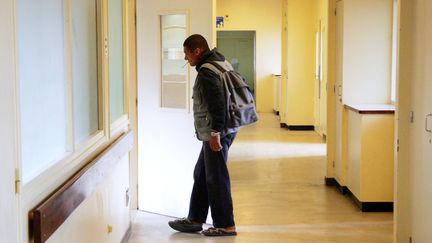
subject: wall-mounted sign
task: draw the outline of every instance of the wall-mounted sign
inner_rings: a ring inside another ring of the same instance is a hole
[[[224,17],[220,16],[217,16],[216,19],[216,28],[219,28],[224,27]]]

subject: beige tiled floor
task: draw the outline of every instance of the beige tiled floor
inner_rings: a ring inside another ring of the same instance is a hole
[[[174,232],[167,225],[168,217],[142,212],[137,212],[133,220],[132,235],[129,242],[235,242],[239,243],[268,242],[339,242],[343,243],[360,242],[392,242],[393,234],[393,213],[361,213],[350,199],[342,195],[334,188],[324,186],[326,146],[315,132],[294,131],[279,128],[279,122],[274,114],[261,114],[259,123],[242,129],[231,149],[229,163],[238,236],[221,238],[209,238],[196,234],[186,234]]]

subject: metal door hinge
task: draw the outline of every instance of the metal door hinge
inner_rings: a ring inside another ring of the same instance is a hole
[[[137,19],[137,14],[135,9],[134,16],[134,24],[136,27]]]
[[[108,42],[108,38],[104,38],[104,52],[105,56],[108,56],[108,49],[109,51]]]
[[[410,123],[414,123],[414,113],[412,110],[410,113]]]
[[[15,171],[15,192],[16,194],[20,194],[21,186],[20,172],[18,168],[16,168]]]
[[[396,149],[398,153],[399,151],[399,139],[397,139],[397,143],[396,147],[398,147]]]
[[[430,133],[432,132],[432,128],[429,127],[429,120],[432,119],[432,113],[428,114],[427,114],[425,118],[425,131]]]

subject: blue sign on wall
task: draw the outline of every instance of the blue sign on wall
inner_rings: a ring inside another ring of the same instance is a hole
[[[219,28],[224,26],[224,17],[220,16],[217,16],[216,19],[216,28]]]

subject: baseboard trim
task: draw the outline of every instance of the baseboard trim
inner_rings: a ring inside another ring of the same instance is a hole
[[[360,209],[363,212],[393,212],[393,202],[362,202],[350,191],[348,187],[344,186],[341,186],[335,178],[327,177],[325,177],[325,185],[328,186],[333,186],[337,188],[343,195],[345,195],[349,196]]]
[[[280,128],[288,128],[288,125],[285,123],[280,123]]]
[[[132,232],[132,224],[130,223],[128,228],[123,237],[121,241],[121,243],[126,243],[128,242]]]
[[[288,129],[290,130],[297,131],[313,131],[315,130],[313,125],[288,125]]]
[[[339,183],[334,179],[336,178],[325,177],[325,185],[328,186],[335,186]]]
[[[278,116],[279,116],[279,111],[273,109],[273,113]]]
[[[393,202],[361,202],[348,188],[348,195],[355,203],[358,206],[362,212],[393,212]]]
[[[337,180],[335,178],[325,177],[325,185],[328,186],[333,186],[337,188],[343,195],[346,195],[349,191],[349,189],[345,186],[341,186]]]

